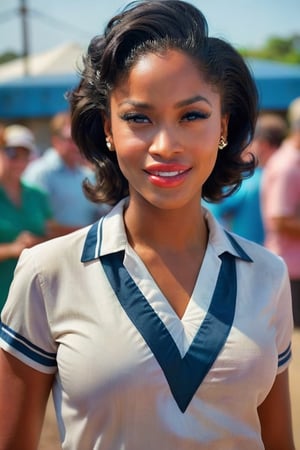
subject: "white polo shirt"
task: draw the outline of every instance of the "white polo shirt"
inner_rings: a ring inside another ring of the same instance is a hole
[[[224,231],[208,212],[209,241],[203,263],[189,303],[183,317],[179,319],[143,264],[128,243],[123,222],[123,210],[125,199],[95,225],[24,251],[18,264],[7,302],[1,317],[1,347],[35,369],[47,373],[56,373],[53,393],[63,448],[71,450],[200,450],[263,450],[257,409],[269,392],[277,374],[286,369],[291,357],[290,342],[293,328],[289,285],[286,267],[282,260],[262,247]]]

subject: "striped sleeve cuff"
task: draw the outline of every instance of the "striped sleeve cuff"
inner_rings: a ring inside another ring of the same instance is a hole
[[[56,353],[48,352],[37,346],[33,344],[28,340],[3,323],[1,321],[0,326],[0,342],[2,347],[11,353],[15,355],[20,355],[20,359],[24,359],[22,357],[23,354],[25,360],[34,362],[33,367],[36,363],[39,366],[47,368],[53,373],[57,366],[56,359]]]
[[[278,368],[285,365],[291,358],[292,354],[291,349],[291,344],[290,342],[286,350],[278,355]]]

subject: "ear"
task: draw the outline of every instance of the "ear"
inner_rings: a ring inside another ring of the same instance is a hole
[[[221,121],[221,134],[225,139],[227,142],[228,138],[228,128],[229,118],[229,114],[226,114],[222,116]]]
[[[104,114],[103,117],[103,127],[105,134],[107,137],[111,137],[112,135],[111,126],[111,122],[110,117],[106,114]]]

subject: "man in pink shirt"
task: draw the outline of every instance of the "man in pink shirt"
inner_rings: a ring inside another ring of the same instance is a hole
[[[288,137],[284,142],[281,147],[270,159],[265,168],[262,183],[262,212],[266,233],[265,246],[274,252],[283,257],[288,267],[291,284],[293,304],[294,323],[296,327],[300,327],[300,97],[291,102],[288,112],[288,116],[290,127],[290,132]]]

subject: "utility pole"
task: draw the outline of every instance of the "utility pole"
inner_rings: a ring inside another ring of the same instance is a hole
[[[24,75],[27,76],[29,75],[29,58],[28,60],[29,53],[28,32],[28,28],[27,15],[28,11],[26,3],[26,0],[20,0],[20,9],[19,9],[21,17],[22,29],[22,37],[23,49],[24,71]]]

